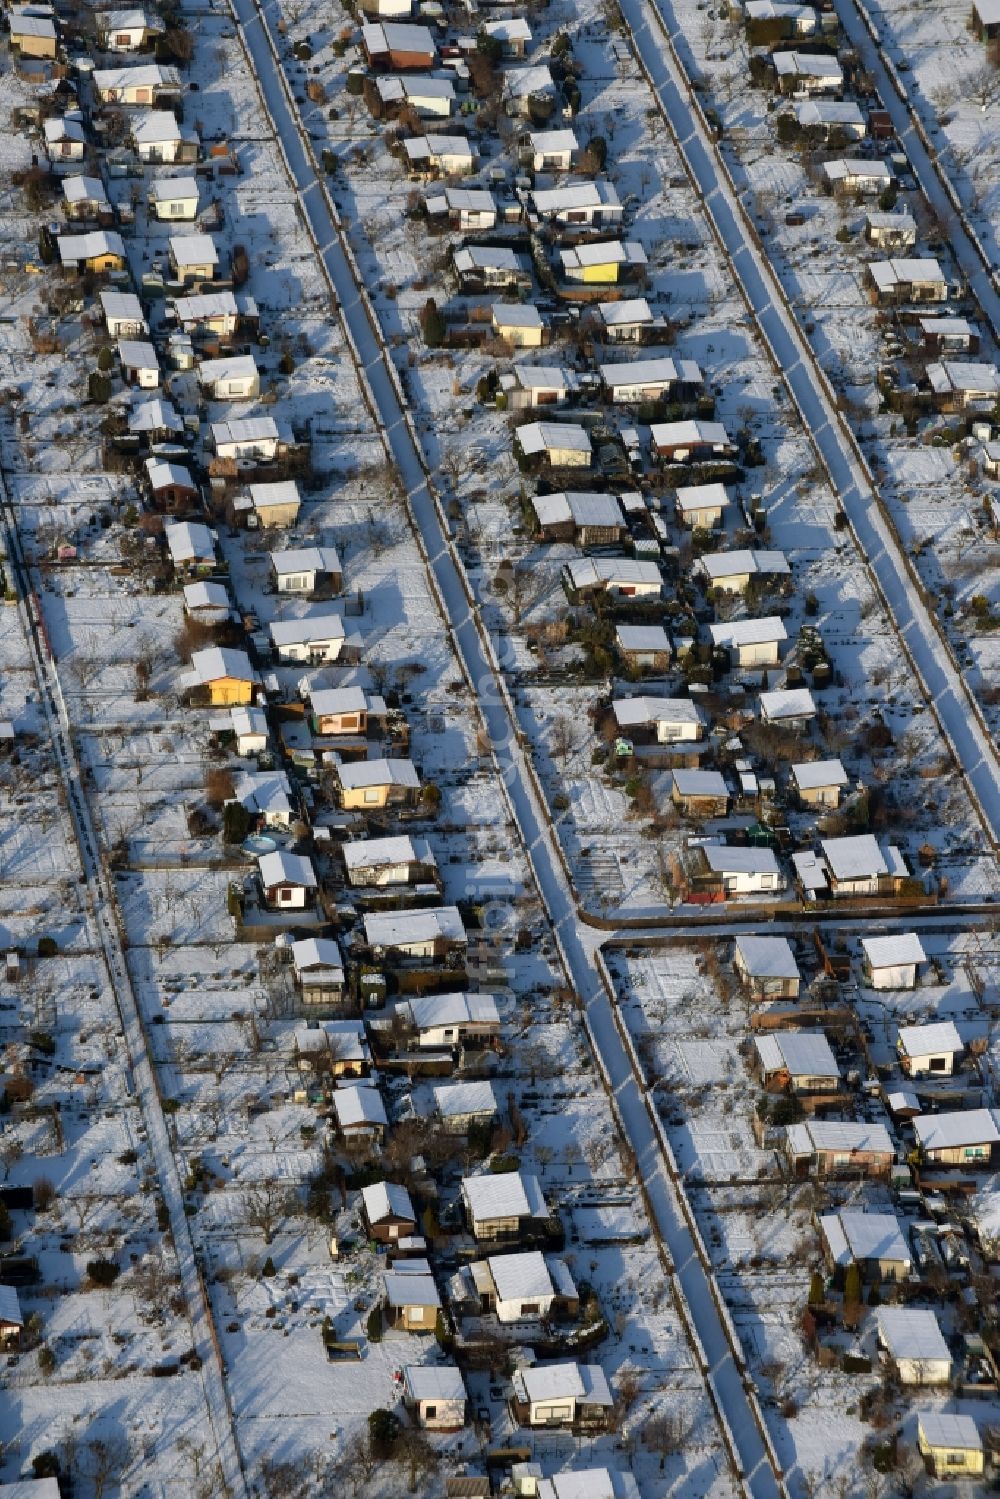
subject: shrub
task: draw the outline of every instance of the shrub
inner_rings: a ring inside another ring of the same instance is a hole
[[[51,1375],[54,1371],[56,1364],[55,1356],[52,1350],[48,1346],[44,1346],[39,1350],[38,1359],[38,1365],[41,1373],[46,1376]]]
[[[371,1343],[381,1342],[383,1327],[381,1306],[375,1306],[369,1314],[366,1323],[366,1331],[368,1339]]]
[[[434,299],[429,298],[420,314],[420,320],[421,332],[428,347],[434,348],[442,346],[446,336],[446,327],[444,319]]]
[[[275,1276],[276,1270],[273,1259],[270,1254],[266,1259],[261,1271],[262,1278],[271,1278]]]
[[[28,1039],[29,1045],[46,1056],[52,1056],[55,1051],[55,1040],[48,1032],[30,1032]]]
[[[252,824],[252,817],[240,803],[233,801],[226,804],[223,813],[223,836],[226,843],[235,844],[241,844],[248,835]]]
[[[36,1212],[41,1213],[48,1211],[56,1197],[56,1187],[50,1178],[43,1176],[36,1179],[33,1185],[33,1204]]]
[[[88,397],[91,402],[97,404],[104,404],[109,400],[112,392],[111,381],[105,376],[94,370],[90,375],[88,381]]]
[[[400,1430],[399,1419],[392,1413],[382,1407],[371,1412],[368,1417],[369,1435],[369,1450],[372,1457],[385,1460],[391,1456]]]
[[[294,373],[295,367],[295,360],[290,350],[286,350],[282,355],[279,364],[280,373],[285,376],[290,376]]]
[[[120,1274],[120,1268],[114,1261],[102,1258],[87,1263],[86,1267],[88,1279],[94,1286],[107,1288],[114,1284]]]
[[[98,370],[105,374],[110,372],[113,368],[114,358],[113,352],[110,347],[105,345],[100,350],[97,356],[97,366]]]
[[[37,942],[37,955],[41,958],[46,958],[56,956],[58,949],[56,939],[46,935],[39,938]]]
[[[61,1463],[55,1452],[50,1450],[37,1454],[32,1460],[32,1468],[35,1479],[53,1477],[58,1479],[61,1475]]]

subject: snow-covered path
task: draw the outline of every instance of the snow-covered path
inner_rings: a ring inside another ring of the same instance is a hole
[[[638,53],[674,132],[682,154],[730,258],[752,312],[784,376],[804,422],[814,440],[910,658],[995,846],[1000,844],[1000,766],[990,737],[983,727],[967,687],[924,604],[851,443],[830,400],[809,345],[782,298],[774,272],[756,246],[741,205],[732,191],[664,30],[676,46],[682,40],[669,0],[655,0],[656,13],[642,0],[620,0]]]
[[[287,160],[363,368],[389,446],[407,488],[408,499],[460,657],[477,694],[509,801],[573,982],[582,999],[621,1122],[634,1151],[657,1223],[688,1305],[708,1383],[748,1492],[756,1499],[775,1499],[786,1491],[769,1458],[755,1411],[755,1397],[738,1365],[713,1293],[713,1283],[699,1255],[649,1112],[616,1022],[610,997],[590,958],[589,942],[581,939],[573,897],[566,881],[549,824],[517,740],[506,697],[426,480],[417,444],[404,415],[396,386],[356,284],[325,195],[318,183],[267,32],[254,0],[231,0],[267,107],[284,147]]]
[[[180,1178],[167,1129],[159,1090],[115,918],[115,895],[105,872],[72,739],[71,726],[56,669],[44,640],[43,624],[21,546],[15,510],[0,481],[4,542],[17,587],[19,611],[56,760],[63,783],[87,888],[91,918],[99,938],[111,987],[115,995],[134,1088],[139,1098],[149,1146],[156,1166],[157,1182],[168,1214],[194,1347],[199,1359],[208,1419],[218,1460],[222,1494],[228,1499],[246,1499],[247,1491],[235,1435],[211,1313],[195,1253]]]
[[[1000,297],[959,215],[954,208],[942,179],[942,171],[931,158],[916,127],[913,115],[895,87],[883,59],[883,47],[876,46],[855,0],[834,0],[834,8],[846,35],[861,57],[865,67],[874,79],[881,98],[923,193],[939,217],[942,228],[942,236],[948,243],[996,337],[1000,340]]]

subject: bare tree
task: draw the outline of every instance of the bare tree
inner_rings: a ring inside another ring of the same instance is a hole
[[[646,1422],[643,1432],[643,1442],[652,1451],[660,1453],[660,1470],[664,1469],[666,1457],[674,1454],[679,1451],[686,1441],[688,1433],[687,1423],[682,1413],[675,1410],[662,1413]]]
[[[94,1499],[102,1499],[109,1483],[120,1481],[130,1460],[130,1448],[124,1436],[116,1435],[105,1438],[97,1438],[88,1442],[81,1451],[82,1465],[93,1486]]]
[[[269,1182],[261,1184],[244,1197],[244,1209],[248,1223],[260,1233],[266,1245],[270,1245],[276,1228],[281,1219],[291,1210],[290,1194],[276,1183]]]
[[[431,1473],[439,1462],[438,1455],[430,1445],[423,1433],[414,1428],[407,1427],[401,1431],[397,1440],[394,1454],[397,1461],[408,1468],[408,1486],[410,1494],[417,1492],[418,1479]]]
[[[0,1167],[3,1171],[3,1179],[6,1183],[11,1168],[22,1158],[24,1151],[23,1143],[10,1131],[6,1131],[0,1139]]]
[[[373,1478],[377,1465],[375,1459],[371,1453],[365,1433],[361,1431],[357,1431],[346,1441],[338,1456],[335,1467],[335,1477],[349,1486],[352,1499],[359,1499]]]

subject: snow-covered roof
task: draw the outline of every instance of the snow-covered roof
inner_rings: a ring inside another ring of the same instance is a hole
[[[799,125],[805,127],[813,125],[833,125],[852,126],[864,128],[864,118],[859,106],[855,102],[830,100],[805,100],[797,102],[794,109],[796,119]],[[810,6],[806,13],[815,17],[815,12]]]
[[[540,525],[544,527],[572,522],[576,527],[623,527],[624,521],[619,503],[615,496],[607,494],[571,491],[533,496],[532,504]]]
[[[946,283],[946,276],[937,260],[932,257],[894,258],[870,263],[869,270],[879,290],[892,290],[901,284],[940,285]]]
[[[840,1071],[826,1035],[821,1031],[783,1031],[754,1036],[754,1044],[765,1074],[786,1070],[793,1077],[810,1076],[839,1079]]]
[[[309,889],[317,888],[318,883],[311,860],[306,856],[298,855],[282,849],[278,849],[259,856],[258,863],[261,881],[265,888],[286,883]]]
[[[403,1378],[410,1399],[415,1402],[432,1401],[448,1402],[465,1400],[466,1392],[462,1372],[456,1365],[406,1365],[403,1369]]]
[[[468,245],[454,251],[453,257],[455,268],[460,273],[468,273],[478,270],[505,271],[514,275],[521,273],[529,274],[527,262],[524,257],[509,247]]]
[[[271,553],[271,563],[276,576],[281,576],[306,572],[325,573],[340,573],[340,561],[337,551],[331,547],[311,547],[279,550]]]
[[[375,85],[381,99],[386,103],[444,101],[452,102],[456,98],[454,85],[450,79],[411,74],[407,75],[381,75],[375,79]]]
[[[162,430],[177,433],[184,432],[184,423],[171,402],[160,396],[148,397],[140,397],[135,392],[132,410],[129,419],[129,428],[130,432],[155,431]]]
[[[737,649],[744,646],[786,641],[787,635],[784,623],[780,616],[771,616],[762,618],[738,620],[709,625],[713,643],[716,647]]]
[[[57,240],[61,262],[71,264],[81,261],[95,259],[105,255],[112,255],[124,261],[126,257],[124,243],[121,236],[117,231],[101,229],[77,235],[60,234]]]
[[[147,341],[120,339],[117,345],[120,361],[126,369],[158,371],[159,367],[157,354],[153,344]]]
[[[920,1411],[917,1417],[918,1427],[928,1445],[932,1447],[981,1452],[984,1446],[975,1420],[971,1415],[938,1411]],[[1000,3],[998,3],[996,16],[1000,21]]]
[[[15,6],[10,12],[10,30],[12,36],[30,36],[54,40],[58,37],[53,17],[34,14]]]
[[[234,379],[256,379],[256,361],[252,354],[233,354],[222,360],[202,360],[198,367],[198,378],[202,385],[213,385],[220,381],[234,381]],[[253,484],[252,489],[262,489],[258,484]],[[294,479],[287,482],[294,483]]]
[[[699,560],[700,567],[711,580],[742,576],[769,575],[788,575],[790,568],[783,552],[769,549],[737,549],[731,551],[703,554]]]
[[[341,1128],[360,1125],[386,1125],[388,1121],[381,1095],[377,1087],[371,1085],[351,1084],[335,1089],[332,1102]]]
[[[662,588],[662,575],[658,563],[634,558],[575,558],[565,565],[573,589],[588,589],[602,584],[613,587],[640,586],[646,588]]]
[[[733,847],[726,845],[706,845],[701,848],[709,869],[714,873],[772,876],[777,877],[781,872],[774,852],[768,848]]]
[[[791,979],[800,978],[799,969],[791,947],[787,939],[780,936],[760,936],[740,935],[735,940],[735,946],[747,973],[750,977]]]
[[[293,479],[279,481],[252,483],[248,486],[249,497],[254,508],[259,511],[295,504],[301,504],[297,482]]]
[[[163,27],[158,17],[152,17],[141,9],[115,9],[98,13],[96,19],[100,28],[107,33],[139,30],[162,31]]]
[[[443,1118],[477,1115],[492,1116],[499,1112],[498,1100],[492,1083],[486,1079],[473,1081],[447,1083],[434,1086],[432,1090],[436,1112]]]
[[[864,158],[843,158],[823,163],[823,172],[831,182],[873,181],[888,186],[894,177],[891,168],[883,161]],[[860,110],[857,116],[860,122]]]
[[[885,1126],[877,1123],[835,1120],[812,1120],[786,1127],[786,1137],[790,1150],[797,1155],[808,1155],[817,1151],[893,1155],[893,1147],[891,1139]]]
[[[224,678],[253,682],[257,681],[257,675],[245,651],[230,647],[211,647],[204,650],[194,652],[192,656],[192,667],[196,680],[204,684]]]
[[[132,125],[132,135],[137,146],[149,146],[187,139],[197,139],[193,132],[183,130],[172,111],[166,110],[152,110]]]
[[[366,1217],[371,1225],[392,1217],[400,1218],[416,1222],[416,1216],[409,1193],[405,1186],[383,1181],[362,1187],[361,1195]]]
[[[700,368],[695,362],[688,360],[676,361],[669,356],[623,362],[602,363],[597,367],[602,381],[610,389],[636,386],[647,388],[671,384],[679,380],[692,384],[702,383],[703,377]]]
[[[639,697],[615,700],[612,706],[619,727],[636,727],[654,723],[703,725],[705,721],[704,713],[692,698],[671,698],[645,695]]]
[[[290,822],[294,810],[291,798],[291,789],[286,774],[280,770],[244,772],[237,779],[234,790],[235,799],[249,812]],[[231,717],[232,728],[236,727]]]
[[[138,296],[132,293],[109,290],[101,290],[100,299],[105,318],[109,320],[125,320],[145,326],[145,320]]]
[[[544,322],[538,309],[531,304],[499,303],[492,304],[492,320],[496,327],[543,328]]]
[[[343,961],[338,943],[334,939],[310,937],[292,942],[291,949],[293,965],[297,974],[315,970],[338,971],[343,974]]]
[[[433,163],[449,157],[471,164],[474,158],[473,146],[465,136],[437,133],[430,133],[423,136],[409,137],[403,141],[404,148],[411,163],[427,160]]]
[[[365,938],[369,945],[375,947],[391,947],[429,942],[439,939],[463,945],[467,939],[462,919],[457,907],[452,905],[422,910],[368,913],[364,917]]]
[[[579,378],[575,371],[554,365],[515,365],[513,369],[514,378],[524,390],[553,390],[561,392],[575,390],[579,387]]]
[[[716,482],[707,484],[691,486],[682,486],[675,491],[675,503],[678,510],[683,514],[704,509],[723,509],[729,502],[728,493],[723,483]]]
[[[432,56],[436,55],[434,40],[428,28],[420,25],[385,21],[364,24],[362,28],[363,43],[369,54],[381,54],[391,50]]]
[[[164,535],[171,558],[176,565],[194,561],[214,562],[216,555],[216,536],[212,529],[200,522],[171,522],[164,526]],[[191,476],[184,474],[189,482]]]
[[[682,796],[701,796],[724,797],[728,796],[728,788],[722,774],[718,771],[699,769],[678,769],[673,772],[673,781],[678,793]]]
[[[639,1499],[639,1490],[635,1478],[631,1472],[602,1467],[563,1472],[545,1478],[539,1474],[536,1491],[537,1499]]]
[[[185,585],[183,592],[184,605],[188,612],[202,610],[223,610],[228,612],[230,608],[229,596],[224,584],[208,581],[198,581]]]
[[[599,1405],[610,1408],[614,1402],[603,1370],[600,1365],[580,1365],[573,1361],[554,1364],[538,1364],[515,1370],[513,1380],[515,1391],[524,1401],[535,1403],[574,1397],[578,1403]]]
[[[839,1266],[846,1266],[853,1262],[890,1261],[909,1266],[911,1258],[903,1232],[895,1214],[842,1209],[838,1212],[818,1217],[820,1230],[826,1240],[833,1262]]]
[[[536,210],[542,215],[551,214],[556,215],[570,211],[577,211],[589,209],[617,212],[621,212],[621,204],[614,186],[611,182],[601,179],[590,181],[583,181],[549,189],[535,189],[531,195]]]
[[[560,259],[565,272],[606,265],[641,267],[647,265],[647,256],[639,241],[608,241],[583,243],[558,250]]]
[[[606,327],[612,327],[651,324],[655,319],[646,299],[641,297],[614,302],[603,302],[598,304],[598,313]]]
[[[410,1306],[437,1307],[441,1304],[435,1281],[431,1274],[412,1274],[406,1272],[398,1263],[394,1270],[384,1272],[384,1288],[388,1306],[395,1308],[404,1308]]]
[[[836,58],[830,55],[802,53],[797,51],[776,51],[771,55],[778,77],[789,76],[809,77],[831,81],[841,82],[843,78],[842,70]]]
[[[804,687],[788,689],[780,689],[762,692],[759,698],[762,717],[769,722],[777,722],[812,717],[816,715],[816,706],[810,689]]]
[[[234,294],[230,291],[222,291],[196,294],[175,298],[173,304],[181,324],[195,323],[215,317],[237,317],[238,307]],[[277,432],[276,425],[272,417],[258,417],[239,421],[216,423],[212,425],[213,438],[218,441],[217,433],[221,428],[260,427]]]
[[[1000,1144],[1000,1130],[997,1126],[996,1112],[987,1108],[917,1116],[913,1122],[914,1132],[919,1145],[926,1151],[946,1150],[971,1146]]]
[[[880,1341],[894,1359],[951,1362],[951,1357],[934,1311],[929,1309],[897,1306],[883,1306],[878,1309],[877,1320]]]
[[[927,958],[919,938],[916,933],[910,932],[881,937],[862,937],[861,941],[869,966],[873,969],[923,963]]]
[[[360,687],[353,686],[329,689],[318,689],[309,693],[310,705],[318,718],[332,715],[360,713],[367,710],[371,699],[368,693]]]
[[[144,89],[159,88],[180,90],[181,84],[180,73],[176,67],[158,64],[154,62],[107,69],[96,69],[93,74],[94,85],[99,93],[120,92],[130,89]]]
[[[47,145],[52,145],[67,141],[85,145],[87,139],[85,131],[81,120],[65,116],[58,119],[46,119],[43,123],[44,137]]]
[[[960,1035],[953,1021],[940,1021],[923,1025],[901,1026],[897,1033],[897,1044],[903,1054],[909,1057],[929,1056],[937,1054],[957,1054],[965,1049]]]
[[[502,1302],[550,1298],[557,1293],[544,1254],[539,1250],[489,1257],[488,1264],[497,1293],[498,1300]]]
[[[15,1286],[0,1284],[0,1323],[18,1326],[23,1326],[23,1319],[20,1309],[17,1291]]]
[[[463,1179],[461,1190],[472,1217],[478,1221],[511,1218],[526,1218],[541,1219],[548,1216],[548,1208],[537,1177],[529,1173],[511,1172],[467,1177]]]
[[[575,133],[572,129],[561,128],[533,131],[529,131],[529,140],[534,153],[556,154],[568,151],[577,151],[579,144]]]
[[[847,774],[839,758],[826,759],[792,764],[791,774],[799,790],[815,790],[832,786],[840,787],[847,784]]]
[[[342,616],[329,612],[318,615],[272,621],[269,630],[273,644],[279,648],[291,645],[305,645],[317,642],[343,640],[346,634]]]
[[[423,839],[415,839],[409,835],[395,835],[381,838],[355,840],[345,844],[342,850],[345,866],[349,871],[369,867],[385,867],[400,864],[404,865],[417,862],[431,864],[436,862],[429,844]]]
[[[198,183],[193,176],[157,178],[150,184],[149,193],[156,202],[197,200],[199,195]]]
[[[953,391],[987,395],[994,398],[1000,390],[1000,371],[994,365],[982,362],[945,360],[939,363],[929,364],[926,369],[927,378],[935,394],[947,394]]]
[[[173,487],[194,489],[196,487],[188,469],[179,464],[151,457],[144,463],[151,488],[154,492]]]
[[[62,187],[67,203],[76,204],[93,201],[99,203],[107,204],[107,198],[103,183],[100,179],[84,175],[78,175],[63,179]]]
[[[336,769],[341,786],[346,790],[355,790],[367,787],[388,785],[409,789],[418,789],[420,784],[416,768],[410,759],[394,758],[342,763]]]
[[[592,450],[591,438],[582,425],[570,423],[530,422],[516,429],[515,438],[523,453],[528,457],[555,450],[562,450],[590,454]]]
[[[822,853],[834,878],[840,881],[869,878],[888,874],[888,867],[874,835],[863,834],[853,836],[821,840]]]
[[[485,993],[456,992],[439,995],[414,996],[404,1002],[415,1027],[419,1031],[468,1024],[499,1026],[499,1016],[494,995]]]
[[[620,649],[625,652],[670,652],[670,640],[663,625],[623,625],[616,626],[616,638]]]

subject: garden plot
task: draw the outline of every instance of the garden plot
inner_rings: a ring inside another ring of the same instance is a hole
[[[866,8],[883,40],[887,54],[901,74],[909,100],[930,134],[949,180],[959,196],[978,234],[987,246],[996,246],[1000,229],[1000,194],[996,167],[1000,161],[1000,108],[995,71],[989,60],[986,48],[971,32],[969,7],[959,0],[946,0],[930,9],[915,4],[885,4],[878,0],[868,0]]]
[[[134,1374],[110,1381],[95,1370],[91,1378],[81,1382],[39,1383],[12,1391],[0,1415],[0,1436],[15,1465],[19,1463],[30,1469],[31,1454],[54,1450],[74,1453],[74,1472],[93,1474],[93,1443],[98,1442],[122,1461],[114,1463],[123,1496],[149,1495],[149,1499],[172,1499],[180,1492],[196,1492],[197,1475],[206,1463],[205,1408],[201,1376],[183,1371],[170,1380],[154,1381]],[[117,1351],[122,1366],[128,1361],[128,1348]]]

